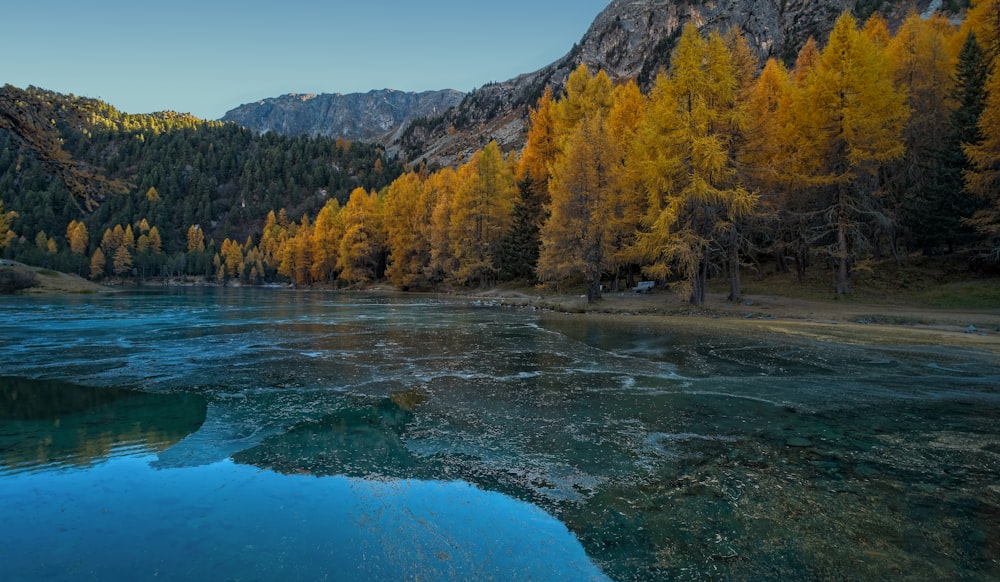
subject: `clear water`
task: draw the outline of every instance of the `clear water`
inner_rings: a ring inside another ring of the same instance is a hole
[[[952,348],[843,344],[806,338],[591,320],[421,298],[213,289],[120,294],[111,296],[4,298],[0,316],[0,580],[270,579],[333,580],[629,580],[1000,579],[1000,366],[995,355]]]

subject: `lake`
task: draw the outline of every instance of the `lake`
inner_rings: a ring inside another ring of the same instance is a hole
[[[1000,578],[1000,370],[996,354],[945,346],[878,345],[790,335],[716,322],[565,316],[427,296],[316,293],[263,289],[167,289],[107,295],[5,297],[0,314],[0,580],[491,580],[803,580],[830,579],[995,580]]]

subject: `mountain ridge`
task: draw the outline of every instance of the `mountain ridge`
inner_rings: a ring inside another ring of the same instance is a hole
[[[412,118],[438,115],[460,102],[465,93],[450,89],[418,92],[408,92],[391,89],[382,89],[360,93],[288,94],[241,105],[227,112],[221,120],[225,122],[233,122],[263,133],[273,131],[282,135],[303,135],[342,138],[349,140],[378,141],[387,133]]]

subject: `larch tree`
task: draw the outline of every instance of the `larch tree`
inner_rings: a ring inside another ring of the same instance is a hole
[[[113,258],[113,271],[116,276],[124,276],[130,272],[132,268],[132,257],[130,251],[125,245],[121,245],[117,249]]]
[[[78,255],[86,255],[89,244],[89,236],[86,225],[82,222],[74,220],[68,224],[66,236],[71,252]]]
[[[192,225],[188,228],[187,235],[187,253],[205,251],[205,244],[204,233],[200,226],[196,225]]]
[[[797,128],[795,139],[797,166],[793,168],[800,185],[809,190],[826,195],[826,200],[815,210],[821,221],[818,240],[828,236],[830,255],[837,263],[836,294],[849,294],[852,268],[859,250],[869,243],[864,226],[880,212],[873,198],[877,193],[875,179],[881,167],[902,157],[905,151],[902,132],[909,115],[905,92],[893,87],[891,66],[885,51],[860,31],[853,16],[846,12],[837,20],[818,63],[804,78],[804,85],[792,104],[792,118]]]
[[[553,114],[554,100],[551,87],[547,86],[543,95],[529,115],[529,126],[525,144],[522,150],[516,175],[518,182],[530,184],[534,191],[530,193],[530,198],[539,198],[543,204],[548,202],[549,167],[553,162],[558,152],[556,129]],[[540,225],[544,217],[539,216],[536,227]]]
[[[158,255],[162,253],[162,239],[159,230],[156,226],[152,226],[148,234],[149,242],[149,252],[154,255]]]
[[[731,55],[721,36],[714,32],[705,39],[692,24],[686,25],[672,57],[669,76],[661,73],[651,94],[649,108],[640,130],[634,161],[649,198],[645,227],[636,246],[645,259],[647,275],[661,280],[674,273],[681,277],[680,287],[692,304],[702,304],[705,300],[711,253],[720,225],[750,214],[757,199],[742,183],[735,166],[734,124],[741,123],[735,103],[738,96],[738,82]]]
[[[605,115],[610,108],[614,87],[608,75],[602,70],[592,75],[586,65],[581,64],[569,76],[566,83],[565,95],[555,103],[552,110],[553,130],[555,134],[555,154],[559,153],[575,128],[584,120],[597,115]]]
[[[105,255],[101,249],[101,247],[97,247],[92,256],[90,264],[90,278],[95,280],[104,277],[106,270],[106,259]]]
[[[0,251],[3,251],[4,249],[15,236],[10,227],[14,220],[19,215],[14,211],[5,211],[3,205],[3,201],[0,199]]]
[[[966,145],[965,151],[971,163],[971,168],[965,173],[966,187],[969,192],[982,198],[987,207],[978,210],[968,221],[985,239],[995,260],[1000,260],[1000,69],[1000,65],[995,64],[986,87],[987,96],[984,109],[979,121],[979,129],[984,138],[980,143]],[[1000,63],[999,58],[994,63]]]
[[[424,188],[424,178],[414,171],[399,176],[388,188],[384,204],[384,222],[389,250],[389,256],[386,276],[397,287],[404,290],[424,284],[426,274],[431,262],[431,237],[430,226],[434,208],[432,196],[428,196]]]
[[[803,277],[808,262],[808,244],[799,222],[792,219],[795,200],[791,195],[785,168],[793,152],[789,132],[790,116],[789,109],[795,85],[787,69],[778,61],[769,59],[751,87],[746,102],[748,112],[744,140],[738,151],[739,164],[746,176],[751,189],[761,193],[756,214],[758,224],[756,236],[773,251],[778,272],[786,272],[786,257],[792,256],[800,282]]]
[[[978,42],[985,52],[989,66],[1000,54],[1000,0],[975,0],[969,8],[964,26],[965,30],[975,34]]]
[[[338,253],[337,267],[340,271],[340,278],[351,283],[363,283],[375,280],[378,275],[379,260],[382,252],[380,226],[377,214],[376,192],[367,193],[363,188],[356,188],[352,193],[347,203],[341,211],[344,228],[344,233]]]
[[[500,243],[509,226],[515,190],[513,170],[505,161],[496,141],[492,141],[459,171],[460,185],[452,202],[450,232],[451,250],[455,258],[455,270],[452,274],[455,280],[467,285],[475,283],[483,287],[496,280],[499,270]]]
[[[630,148],[634,146],[638,130],[646,113],[647,100],[634,81],[615,87],[603,127],[606,148],[604,153],[608,185],[603,201],[600,219],[603,223],[608,247],[607,267],[614,273],[614,289],[619,290],[623,276],[627,285],[632,285],[635,271],[640,260],[635,251],[635,240],[646,212],[647,199],[635,172],[630,171],[628,164]]]
[[[439,282],[448,278],[455,269],[455,259],[451,244],[451,217],[457,190],[459,186],[459,178],[457,172],[451,168],[444,168],[429,176],[424,185],[424,190],[434,202],[430,223],[430,247],[431,257],[425,277],[432,282]]]
[[[590,304],[601,298],[600,279],[609,262],[610,252],[604,220],[611,175],[608,156],[609,148],[602,115],[591,115],[580,122],[570,134],[561,154],[552,168],[550,184],[550,217],[540,232],[541,244],[537,272],[541,281],[559,281],[579,277],[585,282],[587,299]]]
[[[310,272],[312,281],[332,283],[336,277],[336,267],[340,243],[344,233],[344,226],[340,214],[341,208],[336,198],[331,198],[318,213],[313,229],[310,245],[310,251],[311,259]]]
[[[307,214],[302,218],[292,233],[281,248],[278,274],[288,277],[296,285],[309,285],[312,281],[311,274],[312,258],[310,252],[313,227]]]

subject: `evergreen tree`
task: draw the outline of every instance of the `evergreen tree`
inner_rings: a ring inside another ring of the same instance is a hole
[[[534,279],[540,250],[539,226],[543,221],[545,213],[542,201],[542,189],[537,188],[530,172],[526,173],[524,178],[518,182],[518,196],[514,203],[511,226],[501,244],[501,255],[500,260],[501,278],[508,280],[515,279]],[[543,191],[547,194],[547,188]]]
[[[944,251],[950,253],[973,240],[975,231],[962,221],[972,216],[981,206],[981,200],[969,194],[965,187],[964,175],[971,167],[964,149],[966,145],[974,146],[982,142],[983,137],[978,124],[985,106],[988,70],[985,53],[973,33],[969,33],[962,46],[955,69],[953,88],[950,96],[954,103],[946,133],[928,158],[939,170],[927,180],[919,191],[924,196],[911,196],[905,200],[904,220],[914,244],[926,254]]]

